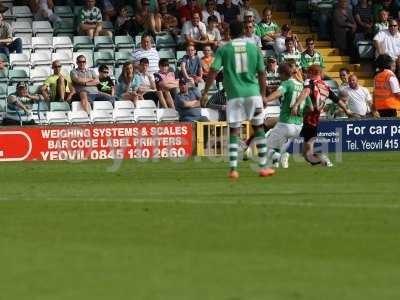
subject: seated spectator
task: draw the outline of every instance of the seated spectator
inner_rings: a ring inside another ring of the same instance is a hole
[[[211,46],[207,45],[203,47],[203,51],[204,55],[201,59],[201,64],[203,75],[203,80],[206,81],[211,65],[214,59],[213,52]]]
[[[11,25],[4,20],[4,16],[1,12],[0,14],[0,52],[5,54],[8,58],[9,57],[9,53],[13,53],[14,52],[18,53],[22,53],[22,40],[21,38],[17,38],[13,41]]]
[[[97,87],[100,93],[104,93],[110,96],[115,96],[115,85],[109,74],[109,70],[108,66],[103,64],[98,68],[99,74],[99,83]]]
[[[297,67],[299,67],[301,62],[301,53],[295,47],[295,42],[293,38],[289,37],[285,40],[286,49],[287,49],[278,56],[278,60],[280,64],[286,62],[287,62],[288,59],[292,59],[295,60]]]
[[[376,34],[381,31],[389,28],[389,24],[388,19],[389,21],[389,15],[388,11],[384,10],[381,10],[380,14],[379,12],[379,17],[377,22],[374,25],[374,34]]]
[[[217,6],[217,9],[220,14],[222,18],[222,21],[229,24],[234,21],[239,21],[240,19],[240,11],[238,6],[232,3],[232,0],[223,0],[225,1],[221,4]]]
[[[286,24],[282,26],[282,30],[280,35],[275,38],[274,49],[276,54],[278,55],[285,51],[286,49],[286,39],[291,37],[294,43],[294,47],[299,51],[302,52],[303,50],[302,46],[297,37],[297,35],[292,33],[292,28],[288,25]]]
[[[376,34],[373,40],[373,42],[376,52],[377,56],[383,54],[387,54],[395,61],[397,65],[399,65],[400,45],[400,32],[399,34],[398,24],[396,20],[389,20],[389,29],[383,30]]]
[[[38,95],[30,95],[28,91],[27,85],[23,82],[19,82],[16,87],[16,92],[12,94],[7,97],[7,101],[8,107],[12,110],[21,110],[28,114],[32,108],[32,106],[34,102],[42,100],[42,98]]]
[[[196,46],[202,47],[203,45],[208,43],[207,32],[206,25],[202,22],[200,20],[200,15],[197,13],[193,13],[191,21],[186,21],[183,26],[182,28],[181,35],[180,44],[186,46],[189,44],[192,44]]]
[[[380,1],[372,1],[374,2],[373,9],[373,18],[374,20],[378,20],[379,15],[382,10],[386,10],[388,12],[389,16],[389,18],[396,19],[399,17],[398,14],[398,8],[394,0],[382,0]]]
[[[165,108],[174,108],[174,104],[173,101],[166,103],[166,102],[161,91],[158,91],[156,87],[154,75],[149,72],[149,62],[147,58],[142,58],[140,61],[138,73],[137,73],[140,79],[140,85],[138,91],[138,93],[143,95],[143,99],[147,99],[152,100],[156,103],[158,103],[160,107]]]
[[[254,43],[257,47],[261,48],[262,46],[260,37],[255,34],[254,31],[254,23],[252,22],[246,22],[244,25],[244,33],[242,37],[245,41],[252,43]]]
[[[136,106],[138,100],[143,100],[142,93],[137,92],[141,83],[139,75],[134,73],[134,66],[132,62],[124,62],[121,74],[118,79],[117,86],[117,97],[123,100],[129,100],[133,102]]]
[[[52,64],[53,74],[48,77],[44,83],[40,88],[40,92],[43,97],[45,101],[66,101],[70,102],[72,97],[75,93],[75,91],[70,78],[69,74],[66,76],[61,73],[61,64],[59,60],[55,60]]]
[[[222,26],[222,30],[221,32],[222,38],[219,44],[219,46],[222,46],[227,43],[231,41],[229,25],[227,23],[223,23]]]
[[[174,104],[173,97],[174,94],[175,96],[176,90],[179,86],[178,81],[175,77],[175,73],[170,71],[168,59],[160,59],[159,64],[159,72],[154,73],[154,77],[156,85],[158,90],[162,92],[163,97],[168,106],[173,107],[172,104],[173,102]]]
[[[356,75],[350,75],[348,83],[348,87],[341,89],[342,95],[347,98],[348,107],[354,117],[365,117],[371,112],[372,102],[372,98],[367,88],[363,87],[358,84],[358,80]]]
[[[187,4],[179,8],[179,15],[181,24],[184,24],[189,21],[192,20],[194,14],[197,14],[200,21],[202,18],[202,11],[201,7],[197,4],[197,0],[187,0]]]
[[[149,71],[150,73],[154,73],[158,71],[158,64],[160,59],[158,51],[153,47],[152,46],[152,37],[148,34],[144,34],[141,39],[141,47],[134,50],[133,53],[133,61],[136,66],[138,66],[142,58],[147,58],[149,62]]]
[[[189,45],[187,48],[186,54],[182,59],[180,67],[181,74],[181,78],[185,79],[185,81],[186,81],[192,85],[196,85],[196,87],[198,83],[203,81],[202,77],[203,75],[201,64],[201,61],[198,55],[197,55],[195,47],[193,45]]]
[[[159,14],[158,14],[161,21],[161,27],[160,31],[168,31],[175,36],[180,32],[179,24],[178,19],[174,14],[174,11],[170,11],[168,7],[169,7],[167,1],[165,0],[159,0],[158,4],[159,6]]]
[[[72,101],[80,101],[84,110],[88,113],[90,112],[90,103],[94,101],[112,101],[112,98],[104,94],[99,94],[97,87],[99,83],[99,79],[94,70],[86,68],[86,59],[84,55],[79,55],[77,58],[77,65],[79,66],[71,71],[70,75],[74,88],[76,92],[72,97]]]
[[[357,27],[357,40],[360,40],[372,37],[373,31],[373,20],[372,7],[369,5],[368,0],[360,0],[360,1],[357,7],[354,14],[355,20],[358,26]]]
[[[325,67],[323,57],[318,51],[315,51],[314,39],[312,38],[307,38],[306,41],[306,49],[301,55],[301,60],[300,65],[304,72],[309,66],[313,65],[319,65],[322,69]]]
[[[348,0],[339,0],[338,7],[334,10],[333,19],[333,33],[334,43],[335,47],[339,48],[342,54],[348,55],[352,58],[355,57],[355,33],[357,29],[357,25],[353,17],[352,12],[348,9]]]
[[[272,12],[269,8],[265,7],[263,11],[263,17],[262,21],[257,24],[255,32],[261,39],[263,47],[263,48],[267,49],[267,48],[271,49],[274,44],[275,39],[280,33],[280,29],[278,25],[274,22],[272,20]]]
[[[208,18],[211,16],[215,16],[217,20],[217,23],[221,23],[221,16],[217,10],[216,9],[216,5],[215,0],[207,0],[205,4],[205,8],[202,12],[202,22],[206,24],[208,23]]]
[[[242,3],[243,4],[239,6],[240,14],[240,20],[243,22],[247,22],[251,21],[254,22],[256,24],[260,22],[261,20],[260,16],[258,12],[255,8],[251,6],[251,1],[249,0],[243,0]],[[251,20],[245,18],[249,16],[253,17],[252,18]]]
[[[54,5],[53,0],[38,0],[37,2],[35,14],[35,19],[38,20],[48,20],[53,23],[53,24],[62,22],[62,19],[58,16],[53,13],[53,11]]]
[[[341,68],[339,71],[339,75],[341,82],[339,84],[339,91],[348,87],[348,83],[350,75],[350,73],[349,69],[345,68]]]
[[[157,14],[157,2],[149,0],[142,0],[139,8],[135,15],[135,20],[138,25],[144,29],[143,32],[150,33],[154,35],[160,32],[161,28],[161,19],[159,14]]]
[[[86,4],[80,11],[78,17],[78,30],[79,34],[87,35],[91,38],[100,35],[112,36],[111,31],[103,30],[102,25],[102,14],[99,8],[95,6],[96,0],[86,0]]]
[[[266,69],[266,96],[270,95],[273,92],[278,88],[281,82],[280,77],[278,71],[278,65],[275,56],[270,56],[267,58]]]
[[[215,48],[218,46],[220,41],[221,41],[221,37],[220,32],[218,28],[218,21],[216,16],[210,16],[208,19],[207,24],[208,24],[207,28],[207,32],[208,44]]]
[[[208,121],[208,119],[201,115],[201,108],[200,103],[201,93],[197,88],[193,87],[189,89],[187,82],[183,78],[179,82],[179,92],[175,98],[177,111],[179,111],[180,121],[185,122],[204,121]]]
[[[115,21],[115,34],[116,36],[121,35],[130,35],[134,37],[144,30],[144,28],[140,28],[140,26],[138,26],[133,18],[128,16],[128,10],[127,6],[121,6],[118,11],[118,13],[117,17]]]

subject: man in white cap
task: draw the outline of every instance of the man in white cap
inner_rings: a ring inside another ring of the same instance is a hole
[[[252,22],[256,23],[256,24],[260,22],[261,20],[260,16],[258,12],[255,8],[250,5],[251,0],[243,0],[242,3],[239,8],[240,8],[240,19],[244,22],[245,22],[250,20],[246,19],[250,17]]]

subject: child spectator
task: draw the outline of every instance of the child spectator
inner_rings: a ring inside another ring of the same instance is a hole
[[[216,4],[215,0],[207,0],[205,4],[205,8],[202,12],[202,19],[203,23],[207,24],[208,22],[208,18],[211,16],[215,16],[217,19],[217,23],[221,23],[221,17],[219,13],[216,9]]]
[[[104,93],[111,96],[115,96],[115,85],[112,79],[110,78],[109,73],[109,69],[107,65],[101,65],[98,70],[99,70],[99,83],[97,86],[99,92]]]
[[[293,59],[296,61],[296,65],[299,66],[300,66],[301,58],[301,54],[295,47],[295,42],[293,38],[289,37],[285,39],[286,50],[287,48],[287,50],[280,54],[278,59],[280,64],[286,62],[287,62],[288,59]]]
[[[221,40],[221,35],[218,28],[218,20],[216,16],[212,15],[207,20],[207,25],[208,23],[207,30],[207,35],[209,43],[214,48],[216,48]]]
[[[203,77],[204,81],[206,81],[210,68],[211,65],[214,59],[213,52],[211,46],[206,45],[203,49],[204,56],[201,59],[201,64],[203,73]]]
[[[174,107],[174,103],[172,95],[176,95],[176,90],[179,85],[179,81],[175,77],[174,72],[170,71],[168,59],[162,58],[159,62],[159,73],[154,73],[154,77],[156,85],[158,90],[162,92],[162,96],[169,107]]]
[[[339,91],[344,89],[348,87],[348,80],[350,76],[350,72],[349,69],[345,68],[341,68],[339,71],[340,82],[339,87]]]
[[[374,24],[374,32],[375,34],[381,31],[389,28],[389,21],[388,23],[389,17],[389,12],[386,10],[381,10],[379,14],[378,20],[379,21]]]
[[[196,50],[194,46],[190,44],[187,48],[187,53],[182,59],[181,65],[180,67],[181,73],[181,77],[187,81],[192,85],[196,85],[203,80],[202,78],[203,74],[201,65],[201,61],[196,52]]]
[[[368,0],[361,0],[356,8],[354,15],[355,15],[355,20],[358,26],[357,28],[357,32],[358,40],[367,38],[372,37],[373,31],[373,22],[372,7],[369,5]]]
[[[137,101],[143,99],[142,95],[139,94],[138,91],[140,84],[140,77],[134,73],[134,66],[132,62],[126,62],[123,66],[121,75],[118,79],[117,90],[117,97],[123,100],[129,100],[133,102],[136,106]]]
[[[279,86],[281,82],[280,77],[278,71],[278,65],[275,56],[270,56],[267,58],[266,71],[266,92],[267,96],[269,95],[276,90]]]

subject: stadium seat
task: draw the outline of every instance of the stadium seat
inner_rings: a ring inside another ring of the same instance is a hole
[[[48,36],[52,37],[53,35],[53,29],[51,23],[48,21],[33,21],[32,25],[33,35],[36,36]]]
[[[37,66],[43,66],[43,65],[47,66],[51,66],[52,61],[52,57],[51,53],[47,52],[35,52],[31,54],[31,65],[33,68]]]
[[[52,62],[56,60],[60,61],[61,65],[68,65],[73,66],[74,64],[72,55],[72,51],[70,52],[60,52],[52,53],[51,60]]]
[[[140,100],[136,102],[136,108],[139,109],[148,109],[146,108],[156,109],[157,107],[154,101],[152,100]]]
[[[0,98],[0,123],[2,122],[5,117],[6,113],[7,101],[6,99]]]
[[[12,15],[17,19],[15,20],[19,22],[24,21],[28,21],[26,22],[32,21],[33,16],[30,8],[28,7],[30,6],[13,6],[11,10],[12,11]]]
[[[28,90],[30,94],[38,94],[39,92],[39,88],[43,85],[41,84],[36,84],[38,83],[34,84],[28,86]]]
[[[80,102],[72,102],[72,109],[69,113],[68,111],[68,118],[70,123],[73,124],[90,124],[91,122],[87,113],[84,111]]]
[[[136,123],[144,123],[148,122],[153,123],[157,122],[157,114],[156,112],[157,110],[153,108],[138,108],[134,110],[134,119]]]
[[[114,32],[114,24],[110,21],[104,21],[103,19],[102,26],[103,30],[107,30],[112,32],[113,34]]]
[[[183,58],[183,56],[187,55],[186,54],[186,51],[177,51],[176,55],[176,59],[179,60]]]
[[[0,83],[0,99],[6,99],[8,95],[7,94],[7,89],[8,87],[6,83]]]
[[[164,59],[163,58],[167,59],[171,62],[177,61],[176,60],[176,54],[175,49],[169,48],[163,48],[158,51],[160,59]]]
[[[179,120],[179,114],[175,109],[167,108],[157,109],[157,120],[159,123],[164,122],[178,122]]]
[[[33,31],[32,29],[31,22],[21,21],[17,22],[15,21],[11,24],[13,35],[16,36],[20,34],[21,34],[25,36],[31,36]]]
[[[33,83],[42,83],[51,75],[51,71],[50,67],[48,68],[37,68],[31,69],[30,74],[30,82]]]
[[[0,70],[0,83],[8,83],[8,72],[9,72],[8,68],[4,68],[6,69]]]
[[[77,66],[76,61],[78,56],[80,55],[84,55],[86,59],[86,65],[88,68],[92,68],[94,66],[93,61],[93,53],[90,49],[89,51],[85,51],[73,52],[73,62],[76,68]]]
[[[90,114],[91,121],[93,124],[97,124],[102,123],[109,124],[114,122],[113,115],[113,110],[114,110],[111,102],[107,101],[96,101],[94,102],[93,103],[93,109]]]
[[[58,37],[53,37],[53,46],[54,52],[69,52],[71,53],[71,57],[72,59],[73,45],[71,39],[67,36],[56,36]]]
[[[47,103],[43,101],[38,101],[40,102],[35,102],[32,106],[31,112],[31,116],[35,123],[39,125],[43,125],[47,124],[47,120],[46,116],[48,109],[49,111]]]
[[[17,38],[21,38],[22,42],[23,53],[29,55],[29,57],[32,50],[32,36],[28,35],[30,36],[19,35],[19,34],[13,38],[15,40]]]
[[[64,22],[65,20],[66,19],[71,19],[71,21],[74,17],[73,11],[72,10],[70,6],[61,6],[57,5],[55,6],[54,7],[54,14],[58,16],[63,19]]]
[[[201,108],[201,115],[208,118],[208,120],[213,121],[218,121],[219,119],[219,114],[217,110],[209,108]]]
[[[7,96],[11,95],[16,93],[16,85],[11,85],[7,87]]]
[[[132,61],[133,59],[132,52],[130,51],[125,51],[127,50],[123,51],[115,52],[115,62],[116,66],[124,64],[125,62]]]
[[[67,103],[69,102],[51,102],[50,105],[50,111],[58,111],[69,112],[71,109],[69,104]]]
[[[140,35],[136,35],[135,38],[135,48],[140,48],[141,46],[141,40],[142,36]]]
[[[158,50],[164,48],[175,48],[177,45],[173,37],[169,34],[164,34],[166,35],[156,35],[156,47]]]
[[[134,107],[133,102],[125,100],[119,100],[121,101],[116,101],[114,105],[115,106],[113,112],[113,118],[115,123],[133,123],[134,121]]]
[[[94,45],[92,40],[87,36],[74,36],[73,39],[73,43],[74,51],[88,50],[92,50],[94,49]]]
[[[94,46],[97,51],[104,49],[109,49],[114,50],[115,46],[112,38],[108,36],[98,36],[94,37]]]
[[[68,113],[64,111],[48,111],[46,115],[47,124],[50,125],[66,125],[70,124],[70,121],[68,117]]]
[[[122,68],[120,65],[118,68],[117,66],[114,70],[114,76],[117,81],[122,72]]]
[[[278,117],[280,113],[280,106],[278,105],[269,105],[271,106],[267,106],[264,111],[266,117]]]
[[[114,66],[115,63],[114,54],[112,50],[103,50],[105,51],[95,52],[94,53],[93,59],[94,61],[94,65],[99,66],[100,64],[104,64]]]
[[[29,74],[27,71],[28,70],[20,69],[11,69],[13,70],[9,70],[9,75],[8,73],[10,83],[16,83],[21,81],[28,82],[29,82],[30,79]]]
[[[122,49],[127,49],[132,51],[135,47],[133,38],[131,36],[127,35],[128,36],[115,36],[115,45],[118,50],[118,51]]]
[[[375,55],[375,53],[373,45],[371,41],[361,41],[357,42],[357,48],[358,54],[361,60],[362,59],[369,60],[374,59]]]
[[[53,46],[52,37],[45,36],[42,36],[38,37],[32,37],[32,50],[36,52],[40,52],[42,51],[46,52],[51,53],[53,49]]]
[[[63,19],[63,21],[62,23],[58,23],[56,27],[54,29],[54,34],[57,36],[73,36],[74,32],[74,26],[73,19]]]

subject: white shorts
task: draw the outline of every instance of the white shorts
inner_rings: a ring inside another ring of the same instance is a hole
[[[277,149],[281,149],[281,147],[291,139],[295,138],[299,136],[302,128],[302,125],[292,124],[290,124],[278,122],[275,126],[275,127],[271,129],[268,136],[266,140],[267,147],[270,148]]]
[[[227,120],[229,127],[234,128],[239,128],[244,121],[251,121],[252,125],[258,126],[262,125],[264,120],[263,107],[263,102],[261,96],[253,96],[249,97],[244,97],[231,99],[227,101],[227,105],[226,109],[227,115]],[[255,115],[257,109],[261,112],[257,114]]]

